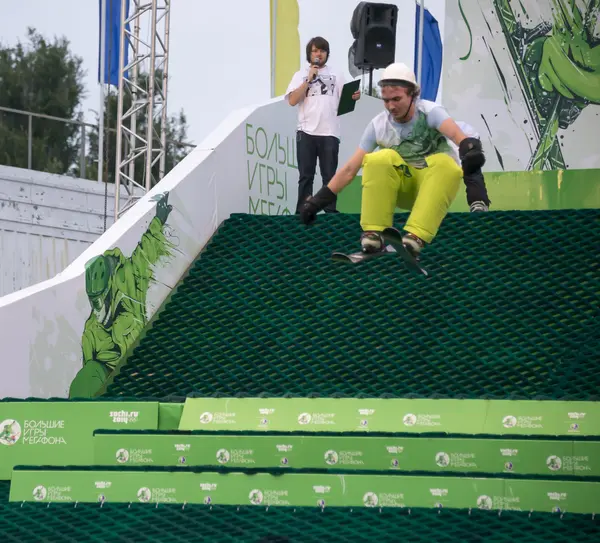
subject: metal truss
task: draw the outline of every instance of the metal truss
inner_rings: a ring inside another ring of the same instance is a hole
[[[121,24],[118,96],[115,186],[115,221],[164,176],[167,141],[167,104],[170,10],[171,0],[122,0],[121,5]],[[129,60],[125,66],[125,52],[128,48]],[[136,171],[136,161],[138,169],[142,166],[142,173]],[[125,10],[129,3],[129,13]],[[145,121],[145,127],[139,121]]]

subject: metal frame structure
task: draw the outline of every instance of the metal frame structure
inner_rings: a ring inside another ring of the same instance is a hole
[[[33,118],[38,118],[56,121],[68,124],[73,124],[80,127],[80,148],[79,163],[80,169],[79,178],[86,179],[86,127],[95,128],[95,125],[78,120],[59,117],[11,108],[0,106],[0,113],[6,112],[26,116],[28,119],[27,144],[27,169],[33,169]]]
[[[131,0],[121,2],[121,25],[119,71],[115,181],[115,221],[164,176],[167,141],[166,136],[170,14],[171,0]],[[136,181],[135,163],[140,157],[144,158],[143,184]],[[138,112],[146,112],[147,128],[140,132],[137,122]],[[148,74],[147,85],[142,85],[138,75],[143,72]],[[125,96],[131,97],[131,105],[125,110]],[[129,61],[125,66],[125,51],[128,47]],[[141,30],[148,28],[147,38],[142,36]],[[158,176],[152,173],[158,163]],[[129,14],[125,10],[129,2]]]

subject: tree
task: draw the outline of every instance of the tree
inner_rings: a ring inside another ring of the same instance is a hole
[[[6,47],[0,44],[0,106],[65,118],[82,120],[80,104],[84,94],[82,59],[71,52],[69,41],[65,38],[55,38],[51,43],[32,28],[28,28],[27,38],[28,42],[24,45],[19,41],[15,47]],[[79,155],[80,129],[77,125],[33,117],[32,122],[32,169],[64,174],[70,172]],[[0,164],[28,168],[28,117],[19,114],[0,112]]]
[[[370,94],[369,91],[368,85],[365,85],[363,92],[367,95],[381,99],[381,92],[380,87],[376,86],[378,85],[373,85]]]
[[[177,115],[172,115],[167,118],[166,129],[167,148],[165,162],[165,175],[190,152],[191,146],[185,144],[187,139],[187,122],[185,114],[182,109]],[[105,128],[103,157],[105,172],[103,178],[113,184],[115,179],[118,100],[116,93],[111,93],[106,97],[105,102],[104,129]],[[98,157],[98,130],[97,125],[89,132],[89,150],[87,154],[86,173],[87,178],[97,179]],[[135,173],[134,178],[139,184],[144,185],[146,167],[143,155],[135,160]],[[141,134],[145,137],[148,121],[145,109],[141,109],[137,112],[136,125],[136,133]],[[157,149],[160,135],[160,124],[155,117],[153,145]],[[148,73],[140,73],[138,77],[138,85],[147,90],[149,77]],[[124,112],[130,108],[132,102],[130,94],[124,93]],[[153,168],[154,180],[159,178],[159,164],[157,163]],[[158,80],[162,80],[162,74],[157,71],[156,76]],[[122,148],[123,158],[127,147],[125,143]]]
[[[74,120],[83,121],[81,103],[85,95],[83,79],[82,59],[71,52],[68,40],[63,37],[50,42],[34,29],[29,27],[25,46],[20,42],[13,48],[0,46],[0,106]],[[32,117],[32,169],[93,179],[97,179],[98,157],[98,127],[86,128],[86,148],[85,175],[80,170],[81,130],[80,125]],[[28,168],[28,116],[0,111],[0,164]],[[167,119],[167,151],[165,163],[165,173],[171,170],[191,150],[191,146],[185,144],[187,137],[187,122],[184,111]],[[117,97],[114,93],[106,97],[104,122],[105,132],[103,156],[109,182],[114,182],[116,152]],[[137,158],[135,178],[143,186],[145,167],[143,158]],[[139,111],[137,117],[137,133],[145,133],[147,122],[144,111]],[[147,88],[148,74],[141,73],[138,79],[138,86]],[[125,94],[125,111],[130,107],[131,98]],[[158,178],[158,163],[154,168],[154,178]],[[156,72],[157,80],[162,80],[162,73]],[[156,125],[155,132],[160,135],[160,127]]]

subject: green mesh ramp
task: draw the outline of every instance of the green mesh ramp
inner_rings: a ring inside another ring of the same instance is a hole
[[[183,510],[179,507],[163,506],[156,508],[152,506],[103,506],[82,504],[77,507],[63,505],[47,507],[28,506],[21,509],[13,508],[3,511],[8,517],[1,520],[11,532],[5,541],[25,542],[54,541],[132,542],[140,540],[159,543],[170,542],[262,542],[267,543],[335,541],[339,542],[376,541],[384,538],[396,541],[453,542],[459,541],[514,542],[594,542],[600,537],[600,527],[597,521],[570,517],[539,515],[530,520],[524,513],[505,513],[501,515],[478,512],[444,512],[438,515],[436,511],[413,510],[410,515],[406,512],[345,511],[289,510],[275,509],[268,511],[247,508],[215,508],[211,511],[203,506],[190,506]]]
[[[422,259],[432,276],[429,280],[409,273],[398,258],[381,259],[354,266],[330,262],[332,250],[357,250],[360,231],[358,215],[321,216],[314,227],[304,228],[295,217],[235,215],[224,223],[107,392],[107,396],[228,395],[361,396],[423,396],[428,397],[597,399],[600,381],[597,365],[600,342],[598,325],[600,282],[598,255],[600,248],[600,210],[565,210],[559,211],[452,214],[446,218],[441,233]],[[396,225],[401,228],[407,215],[397,215]]]
[[[172,542],[177,543],[202,541],[259,543],[393,541],[453,542],[468,541],[541,543],[588,542],[600,540],[600,522],[589,515],[527,513],[523,512],[494,512],[480,511],[420,509],[405,510],[393,509],[347,509],[287,508],[223,507],[130,504],[63,504],[7,503],[8,483],[0,483],[0,519],[3,541],[23,543],[46,541],[77,542],[125,542],[140,541],[157,543]]]

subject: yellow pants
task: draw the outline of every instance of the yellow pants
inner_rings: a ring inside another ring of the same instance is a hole
[[[366,155],[363,160],[361,222],[361,226],[364,231],[381,231],[393,225],[393,215],[396,207],[412,211],[404,227],[407,232],[411,232],[429,244],[436,235],[443,220],[458,191],[463,174],[462,170],[452,158],[446,154],[440,153],[427,157],[427,168],[417,169],[408,165],[396,151],[389,149],[383,149]]]

